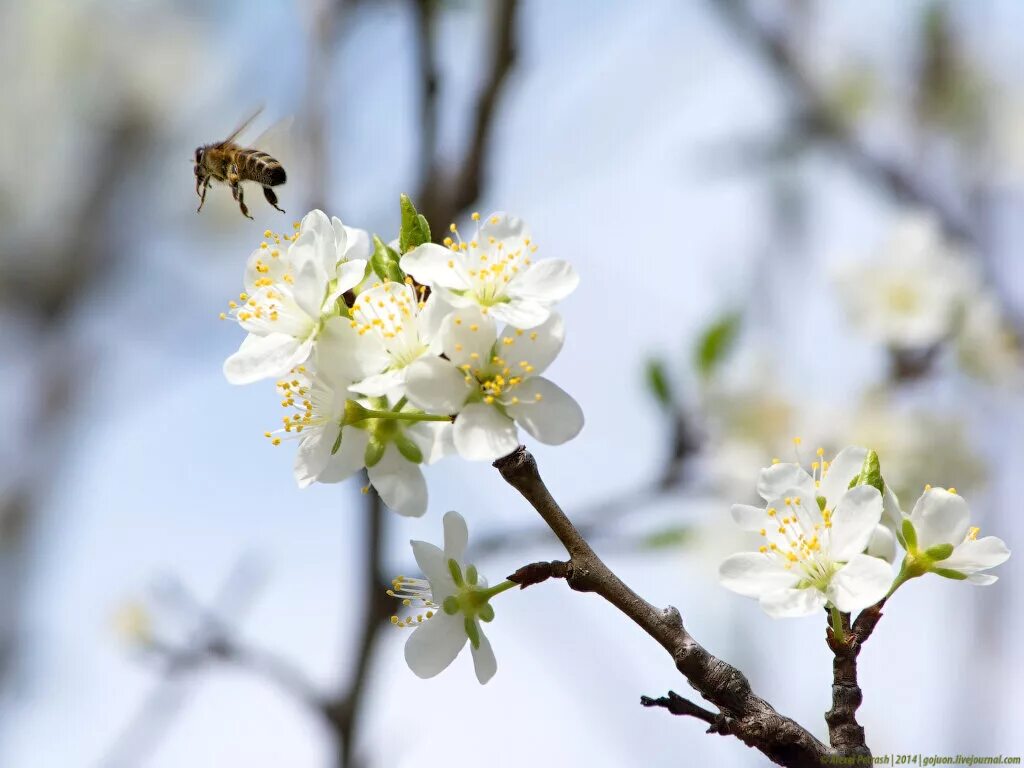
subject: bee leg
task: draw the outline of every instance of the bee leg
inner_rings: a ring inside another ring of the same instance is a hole
[[[206,192],[210,185],[210,178],[206,177],[202,183],[202,188],[200,192],[200,181],[197,177],[197,193],[200,197],[200,203],[197,209],[197,213],[201,210],[205,202]]]
[[[234,198],[239,204],[241,213],[248,218],[253,219],[253,217],[249,214],[248,209],[244,201],[244,194],[240,184],[237,179],[231,185],[232,193]]]
[[[286,211],[278,206],[278,198],[270,186],[264,186],[263,191],[265,198],[269,204],[271,204],[274,208],[283,213]]]

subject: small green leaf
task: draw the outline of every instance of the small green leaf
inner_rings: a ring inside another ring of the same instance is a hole
[[[460,605],[458,599],[455,595],[450,595],[442,602],[442,608],[447,615],[454,615],[460,611]]]
[[[459,563],[453,558],[448,558],[448,565],[449,571],[455,584],[460,587],[464,585],[463,575]]]
[[[908,550],[916,549],[917,543],[916,531],[910,519],[905,517],[902,523],[902,534]]]
[[[464,620],[464,627],[466,634],[469,639],[471,644],[474,649],[478,649],[480,645],[480,634],[475,620],[471,616],[466,616]]]
[[[675,400],[666,372],[664,362],[659,358],[650,358],[646,365],[646,378],[649,389],[659,404],[666,409],[670,408]]]
[[[399,255],[382,241],[378,236],[374,235],[373,239],[374,245],[374,252],[370,261],[372,267],[375,273],[383,280],[397,282],[404,282],[405,276],[399,265]]]
[[[731,351],[739,332],[742,318],[741,314],[737,312],[731,312],[726,314],[712,324],[704,331],[699,340],[695,352],[695,363],[697,371],[705,378],[710,377],[720,365]]]
[[[465,573],[465,580],[470,585],[476,585],[478,580],[478,571],[475,565],[471,564],[467,566]]]
[[[404,254],[420,245],[431,241],[430,227],[425,217],[419,214],[411,200],[407,195],[403,194],[400,196],[401,218],[401,227],[399,241],[400,251]]]
[[[478,609],[478,615],[481,621],[490,622],[494,619],[495,613],[493,607],[488,603],[486,603]]]
[[[943,568],[936,568],[931,571],[942,577],[954,580],[967,580],[968,575],[951,569]]]
[[[368,468],[375,466],[381,460],[386,446],[384,443],[372,436],[367,444],[364,456],[365,465]]]
[[[331,450],[331,456],[335,455],[339,450],[341,446],[344,429],[340,428]]]
[[[649,533],[643,540],[643,546],[648,549],[666,549],[684,546],[691,542],[694,532],[691,526],[673,526]]]
[[[855,478],[850,487],[862,485],[869,485],[876,488],[880,494],[884,493],[884,482],[881,474],[879,457],[874,450],[868,450],[859,475]]]
[[[401,432],[395,435],[393,440],[397,448],[403,457],[414,464],[420,464],[423,460],[423,455],[421,449],[408,436]]]
[[[931,561],[938,562],[949,558],[954,550],[953,544],[945,543],[928,548],[924,553]]]

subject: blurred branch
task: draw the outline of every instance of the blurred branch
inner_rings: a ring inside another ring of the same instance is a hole
[[[630,589],[599,557],[554,500],[540,476],[535,459],[521,445],[515,452],[494,462],[502,477],[530,503],[559,539],[570,557],[568,562],[552,563],[547,577],[562,578],[575,591],[596,593],[633,621],[671,655],[678,670],[700,694],[720,710],[719,716],[702,709],[705,717],[714,717],[714,732],[733,735],[780,765],[806,767],[823,765],[831,751],[796,722],[779,714],[763,699],[755,695],[742,672],[706,651],[685,629],[679,611],[672,607],[659,610]]]
[[[492,10],[489,39],[481,49],[491,52],[490,64],[482,87],[475,101],[469,142],[454,172],[446,173],[440,160],[436,155],[437,115],[436,101],[440,88],[433,53],[433,0],[417,0],[417,34],[421,60],[428,63],[426,71],[421,74],[421,166],[429,171],[421,180],[416,202],[420,212],[431,222],[448,223],[479,198],[486,170],[487,151],[497,106],[503,86],[516,58],[517,0],[500,0],[485,7]],[[434,226],[435,237],[444,238],[446,227]]]
[[[808,138],[824,143],[835,151],[853,170],[885,191],[897,201],[928,209],[933,212],[950,236],[975,246],[979,245],[979,239],[973,227],[962,215],[911,173],[894,162],[871,151],[860,143],[842,120],[835,115],[828,102],[807,76],[787,38],[758,21],[746,0],[710,0],[713,7],[755,54],[773,73],[789,95],[795,111],[794,123],[797,130]]]

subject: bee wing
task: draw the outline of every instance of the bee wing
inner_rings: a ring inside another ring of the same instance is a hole
[[[289,159],[292,152],[292,139],[291,135],[294,122],[294,116],[288,116],[278,120],[265,130],[251,142],[247,142],[248,147],[266,152],[283,164]]]
[[[263,111],[263,106],[260,106],[254,113],[237,126],[235,130],[225,139],[220,143],[220,147],[226,145],[234,141]]]

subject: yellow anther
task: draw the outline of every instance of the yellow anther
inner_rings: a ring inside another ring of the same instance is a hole
[[[948,490],[949,493],[952,494],[956,495],[958,493],[957,492],[956,488],[952,487],[951,486]]]
[[[275,438],[272,440],[272,444],[276,446],[281,444],[281,439],[279,438]]]
[[[474,221],[478,221],[480,220],[480,216],[479,212],[473,212],[471,215],[471,219]]]

